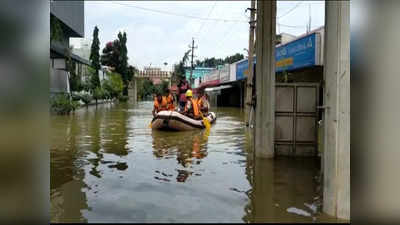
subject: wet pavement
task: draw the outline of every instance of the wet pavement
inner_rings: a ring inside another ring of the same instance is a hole
[[[141,102],[135,105],[129,103],[113,104],[109,103],[80,109],[70,116],[51,116],[52,141],[51,148],[51,222],[58,222],[291,222],[339,222],[315,211],[312,203],[317,200],[315,176],[318,172],[318,160],[313,158],[298,159],[278,158],[274,160],[254,160],[251,145],[251,137],[245,127],[243,120],[243,111],[238,108],[211,108],[217,115],[217,120],[209,132],[200,130],[184,132],[153,131],[148,127],[151,120],[152,102]]]

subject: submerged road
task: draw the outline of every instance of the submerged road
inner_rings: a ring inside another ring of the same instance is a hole
[[[252,222],[338,222],[318,212],[314,212],[312,203],[317,199],[315,177],[318,171],[318,161],[314,159],[298,159],[278,158],[274,160],[254,160],[251,148],[251,140],[245,127],[242,110],[235,108],[211,108],[217,115],[217,120],[208,134],[203,131],[178,132],[156,131],[149,128],[151,118],[152,102],[141,102],[136,105],[127,103],[102,105],[83,108],[68,116],[51,116],[52,141],[50,150],[51,160],[51,222]]]

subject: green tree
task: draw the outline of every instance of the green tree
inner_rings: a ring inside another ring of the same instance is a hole
[[[101,64],[109,66],[115,68],[115,70],[121,77],[124,85],[123,90],[123,95],[128,95],[128,85],[130,80],[132,79],[133,75],[129,70],[128,63],[128,53],[126,45],[127,41],[127,37],[125,32],[123,33],[119,32],[117,39],[112,42],[108,42],[103,50],[103,54],[101,56]]]
[[[101,69],[100,60],[100,56],[99,52],[100,48],[100,42],[98,36],[99,29],[98,29],[96,25],[93,32],[93,39],[91,47],[90,59],[92,68],[95,70],[94,73],[91,73],[91,85],[93,88],[94,91],[97,87],[100,87],[100,80],[98,74],[99,70]]]
[[[145,99],[150,96],[154,93],[155,93],[155,87],[150,79],[146,78],[142,78],[144,79],[138,79],[137,81],[138,97],[141,99]]]
[[[120,54],[120,61],[118,65],[117,70],[122,76],[122,78],[124,85],[123,91],[123,95],[126,96],[128,95],[129,74],[128,67],[128,58],[127,53],[128,53],[126,45],[127,41],[126,33],[125,32],[123,33],[119,32],[118,37],[118,38],[120,42],[119,48]]]
[[[219,65],[227,64],[231,64],[240,60],[244,58],[244,55],[239,53],[237,53],[234,55],[225,57],[225,59],[212,57],[213,58],[205,58],[204,60],[200,61],[201,60],[196,60],[195,66],[208,67],[216,67]]]
[[[135,75],[138,71],[138,69],[133,66],[130,65],[128,68],[128,75],[127,79],[129,82],[132,81],[135,76]]]
[[[168,91],[169,82],[164,80],[159,84],[155,85],[155,92],[158,93],[162,94],[163,95],[167,93]]]
[[[102,85],[105,92],[108,93],[111,98],[118,98],[122,93],[124,85],[120,74],[113,72],[115,73],[107,73],[107,77],[109,78],[104,80]]]
[[[182,59],[179,63],[174,65],[174,71],[173,71],[171,79],[173,83],[177,83],[185,77],[185,70],[187,69],[186,64],[189,58],[189,54],[191,50],[188,50],[184,55]]]
[[[234,54],[236,55],[229,56],[224,59],[224,63],[227,64],[231,64],[233,63],[241,60],[244,59],[244,55],[239,53]]]
[[[119,64],[119,56],[120,58],[119,50],[118,46],[120,45],[119,42],[119,40],[115,40],[112,42],[108,42],[104,48],[103,47],[102,54],[100,60],[101,60],[101,64],[106,65],[110,67],[112,67],[116,69],[118,64]]]

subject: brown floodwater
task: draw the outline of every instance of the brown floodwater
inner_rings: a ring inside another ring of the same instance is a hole
[[[50,182],[51,222],[339,222],[319,212],[314,213],[306,204],[311,204],[315,201],[317,184],[314,179],[318,172],[318,160],[313,158],[294,159],[286,158],[277,158],[273,160],[254,160],[252,150],[251,137],[243,122],[244,112],[238,108],[212,108],[217,115],[217,120],[209,132],[204,131],[174,132],[150,130],[149,125],[151,119],[152,102],[140,102],[135,105],[128,103],[99,105],[80,109],[68,116],[51,116],[52,143],[51,148],[51,178]],[[294,207],[310,215],[301,215],[289,212]]]

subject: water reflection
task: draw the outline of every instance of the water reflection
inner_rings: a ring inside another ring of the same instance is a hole
[[[125,108],[124,110],[112,110],[105,115],[100,123],[102,124],[101,129],[101,142],[103,150],[106,153],[114,154],[118,156],[125,156],[129,153],[127,145],[128,134],[128,124],[127,126],[129,115],[128,117],[128,112]]]
[[[87,199],[86,194],[81,190],[87,186],[83,181],[85,174],[82,168],[84,166],[84,162],[80,158],[82,157],[82,153],[75,148],[75,147],[79,141],[76,136],[70,136],[69,133],[74,132],[79,133],[79,129],[74,123],[70,123],[70,126],[58,130],[60,134],[64,134],[68,139],[50,150],[50,158],[51,156],[50,167],[51,171],[50,176],[50,190],[51,217],[53,222],[87,222],[87,219],[82,215],[81,210],[88,209]],[[70,120],[74,120],[71,116]],[[59,125],[56,122],[55,125]]]
[[[198,165],[201,163],[202,159],[207,156],[207,144],[209,133],[209,131],[205,130],[200,130],[181,132],[168,132],[164,131],[152,130],[153,150],[153,154],[156,158],[161,159],[163,158],[168,159],[176,156],[177,163],[181,165],[184,169],[175,169],[178,173],[176,179],[177,182],[185,182],[189,176],[190,176],[194,173],[188,170],[193,164]],[[167,181],[171,180],[164,178],[160,178],[156,175],[155,179]],[[202,174],[196,173],[197,177]]]

